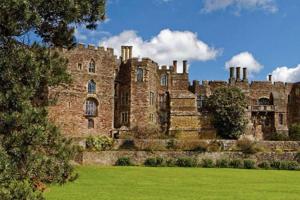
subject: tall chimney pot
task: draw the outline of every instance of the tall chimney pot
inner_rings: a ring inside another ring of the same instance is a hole
[[[236,67],[236,81],[240,81],[241,80],[240,77],[240,71],[241,67]]]
[[[187,73],[187,60],[183,60],[183,73]]]

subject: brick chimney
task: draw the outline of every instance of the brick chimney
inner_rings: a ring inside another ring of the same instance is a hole
[[[272,75],[270,73],[268,76],[268,81],[272,82]]]
[[[235,82],[234,71],[234,67],[230,67],[230,72],[229,83],[234,83]]]

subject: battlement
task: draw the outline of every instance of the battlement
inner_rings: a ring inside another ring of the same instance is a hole
[[[112,55],[117,56],[115,55],[114,54],[114,49],[112,48],[106,47],[108,48],[106,48],[102,46],[98,46],[98,47],[94,45],[90,44],[86,45],[82,43],[78,43],[75,48],[79,49],[80,50],[92,50],[100,52],[104,52],[108,54],[108,55]]]

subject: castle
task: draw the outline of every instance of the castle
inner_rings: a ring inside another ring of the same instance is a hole
[[[73,50],[60,49],[61,54],[68,59],[68,70],[72,77],[73,81],[68,87],[49,88],[49,98],[57,99],[57,104],[49,107],[49,116],[62,130],[66,136],[77,138],[86,137],[90,135],[105,135],[113,137],[124,137],[137,128],[141,129],[150,127],[162,131],[166,134],[186,139],[210,139],[216,137],[216,132],[211,123],[210,116],[203,108],[203,102],[218,87],[239,87],[245,95],[248,103],[247,116],[249,122],[246,133],[260,140],[269,139],[275,132],[287,134],[289,125],[296,122],[300,122],[300,83],[293,83],[273,82],[270,75],[268,81],[253,81],[249,83],[247,76],[247,68],[231,67],[229,81],[203,81],[200,85],[199,81],[189,82],[187,67],[187,61],[183,61],[183,73],[177,73],[177,61],[173,61],[173,66],[160,66],[149,58],[132,58],[132,46],[121,46],[121,58],[114,55],[114,50],[109,48],[90,46],[86,47],[82,44],[78,44]]]

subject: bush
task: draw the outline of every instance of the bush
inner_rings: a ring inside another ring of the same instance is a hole
[[[292,124],[289,128],[289,136],[291,140],[298,141],[300,140],[300,124]]]
[[[195,159],[189,158],[178,158],[176,161],[176,166],[181,167],[196,167],[197,165],[197,163]]]
[[[255,169],[256,168],[255,163],[255,162],[256,161],[247,159],[245,160],[244,160],[243,164],[245,169]]]
[[[173,159],[168,159],[166,162],[166,166],[171,167],[175,167],[176,165],[176,161]]]
[[[289,136],[287,136],[287,135],[283,133],[282,133],[277,132],[273,133],[269,139],[272,141],[288,141],[289,140]]]
[[[163,158],[157,157],[155,158],[147,158],[144,163],[145,167],[146,166],[154,167],[163,166]]]
[[[137,148],[135,144],[134,140],[126,139],[128,140],[126,140],[120,145],[120,149],[132,150],[136,150]]]
[[[258,146],[256,142],[249,140],[251,139],[244,138],[239,140],[238,140],[236,145],[239,150],[246,154],[254,154],[262,150],[261,149],[259,146]]]
[[[242,160],[238,159],[234,159],[229,162],[229,166],[233,168],[243,168],[243,165]]]
[[[281,163],[280,161],[272,161],[270,164],[271,168],[274,169],[280,169]]]
[[[212,159],[202,159],[202,161],[201,166],[205,168],[213,168],[214,167],[214,163]]]
[[[121,157],[120,159],[119,157],[115,164],[117,166],[132,166],[133,165],[129,157]]]
[[[101,151],[111,149],[113,145],[113,139],[106,136],[89,136],[86,140],[86,147],[88,150],[97,151]]]
[[[216,167],[221,168],[228,168],[229,166],[229,161],[226,159],[220,159],[216,161]]]
[[[259,169],[260,168],[265,169],[270,169],[271,167],[269,162],[265,161],[264,161],[258,164]]]
[[[295,161],[281,161],[280,164],[280,168],[278,169],[283,170],[295,170],[299,169],[299,164]]]
[[[207,148],[208,151],[211,152],[217,152],[222,150],[223,146],[224,145],[220,142],[215,140],[211,142],[210,142]]]

